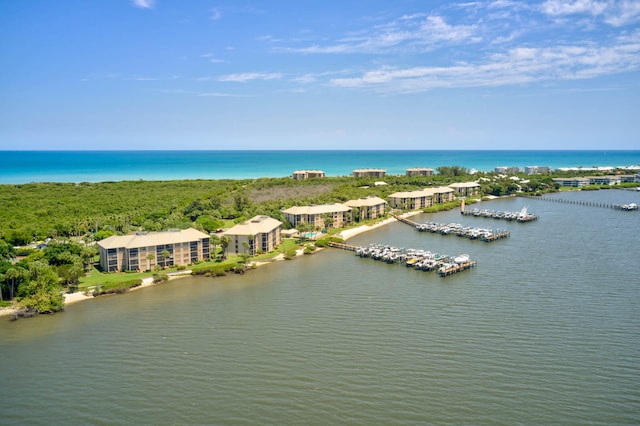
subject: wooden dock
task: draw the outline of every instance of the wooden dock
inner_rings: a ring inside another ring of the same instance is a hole
[[[507,231],[503,231],[505,232],[501,232],[488,235],[481,237],[481,241],[486,242],[490,242],[502,239],[509,238],[511,234]]]
[[[449,256],[422,250],[398,248],[385,245],[376,244],[372,244],[367,247],[356,246],[343,243],[329,242],[328,246],[344,250],[355,252],[356,255],[363,258],[369,258],[378,261],[382,261],[389,264],[403,264],[408,267],[427,272],[437,270],[441,277],[445,277],[471,268],[476,266],[476,261],[469,259],[468,255],[460,255],[460,258],[455,258],[451,259]]]
[[[476,266],[478,262],[470,260],[470,261],[460,264],[452,264],[447,267],[444,266],[440,268],[438,272],[441,277],[446,277],[462,271],[470,269]]]
[[[359,248],[356,246],[343,243],[331,242],[330,242],[327,244],[331,247],[332,247],[354,252]]]

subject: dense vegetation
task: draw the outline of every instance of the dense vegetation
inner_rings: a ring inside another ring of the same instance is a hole
[[[237,180],[130,181],[93,183],[36,183],[0,186],[0,302],[18,298],[22,306],[40,312],[53,312],[63,307],[62,289],[74,290],[90,269],[98,254],[94,242],[111,235],[140,230],[151,231],[193,227],[209,233],[259,214],[264,214],[285,222],[281,210],[290,206],[340,202],[372,195],[386,199],[391,193],[472,180],[481,182],[481,192],[486,195],[508,195],[518,191],[534,193],[558,190],[550,175],[521,176],[520,182],[492,173],[470,175],[464,167],[439,167],[436,175],[425,177],[390,176],[384,178],[385,185],[376,186],[373,178],[332,177],[299,181],[288,178],[272,178]],[[13,248],[44,240],[48,242],[45,249]],[[100,291],[122,291],[123,286],[103,286]],[[13,265],[10,260],[21,255],[21,260]],[[126,286],[137,285],[133,278]],[[213,238],[212,245],[222,242]],[[217,270],[207,270],[215,275]]]

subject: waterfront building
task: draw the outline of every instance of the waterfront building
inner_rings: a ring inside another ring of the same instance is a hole
[[[477,196],[480,192],[480,184],[476,182],[462,182],[460,183],[455,183],[448,185],[451,188],[453,188],[457,197],[464,197]]]
[[[433,176],[434,174],[434,169],[428,168],[409,168],[407,169],[406,170],[406,176]]]
[[[293,172],[292,177],[293,179],[298,180],[302,180],[314,178],[324,178],[325,176],[325,172],[320,170],[298,170]]]
[[[353,212],[358,212],[358,221],[366,219],[374,219],[384,215],[387,202],[384,200],[375,196],[370,196],[354,200],[350,200],[345,203],[345,205],[351,208]]]
[[[349,222],[349,217],[350,207],[339,203],[329,204],[302,206],[294,206],[282,211],[286,219],[293,227],[297,227],[299,223],[309,223],[315,228],[323,228],[327,226],[332,227],[342,227],[344,223]]]
[[[282,222],[268,216],[262,215],[258,215],[249,220],[236,225],[226,231],[221,235],[229,237],[230,240],[227,249],[236,254],[244,253],[254,255],[260,252],[266,253],[275,249],[281,242],[281,238]]]
[[[592,176],[588,177],[590,186],[591,185],[617,185],[621,183],[621,178],[620,176],[616,176],[610,175],[612,176]]]
[[[352,172],[353,177],[359,178],[374,177],[385,177],[386,175],[386,170],[384,169],[357,169]]]
[[[553,178],[552,180],[557,183],[561,186],[572,187],[579,187],[588,186],[590,183],[589,178],[577,177],[571,178]]]
[[[637,175],[632,175],[632,174],[630,175],[618,175],[618,176],[620,179],[621,183],[632,183],[636,181],[636,179],[635,181]]]
[[[422,190],[403,192],[397,192],[389,196],[389,207],[407,210],[415,210],[432,206],[433,204],[444,203],[454,200],[454,189],[449,187],[438,187],[436,188],[426,188]]]
[[[149,270],[158,265],[164,266],[187,265],[199,261],[208,259],[210,255],[210,236],[193,228],[182,230],[177,229],[164,232],[138,232],[134,234],[119,236],[112,236],[98,242],[101,269],[107,272]]]

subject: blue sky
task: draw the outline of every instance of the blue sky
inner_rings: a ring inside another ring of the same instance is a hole
[[[640,149],[640,1],[620,0],[465,1],[353,0],[202,1],[156,0],[63,1],[23,0],[0,2],[0,149],[517,149]]]

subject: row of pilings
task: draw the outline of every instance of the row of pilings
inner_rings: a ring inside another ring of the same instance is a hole
[[[556,197],[535,196],[531,195],[527,195],[519,194],[519,197],[527,198],[535,200],[539,200],[560,203],[577,205],[590,207],[607,208],[618,210],[635,210],[633,209],[629,209],[627,205],[620,205],[616,204],[599,202],[582,200],[572,200]]]

